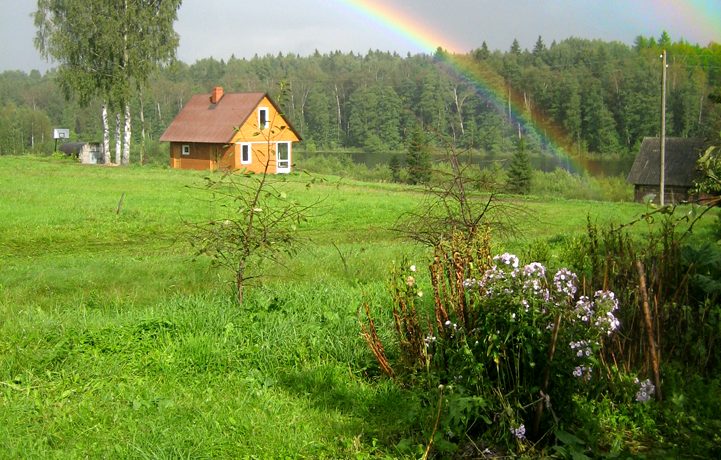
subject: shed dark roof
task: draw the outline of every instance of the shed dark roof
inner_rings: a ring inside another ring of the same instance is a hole
[[[703,139],[667,137],[665,147],[665,184],[671,186],[691,187],[698,174],[696,163],[704,147]],[[648,137],[643,139],[640,149],[627,178],[627,182],[637,185],[660,185],[660,139]]]
[[[210,102],[210,94],[196,95],[185,105],[160,138],[160,141],[179,142],[220,143],[226,143],[230,141],[236,132],[236,127],[242,125],[266,95],[265,93],[225,93],[216,105]]]
[[[93,146],[94,145],[100,145],[99,143],[87,142],[69,142],[63,144],[58,147],[58,150],[64,153],[69,154],[79,154],[83,147],[87,145]]]

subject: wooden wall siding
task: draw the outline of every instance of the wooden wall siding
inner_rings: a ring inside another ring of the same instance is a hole
[[[285,141],[298,142],[299,138],[295,134],[288,124],[278,112],[268,98],[264,97],[233,138],[231,142],[265,142],[270,141],[272,144],[276,142]],[[258,108],[265,107],[268,111],[268,115],[269,127],[263,130],[259,130],[258,123]],[[285,125],[287,129],[279,130],[282,125]]]
[[[664,189],[665,193],[664,202],[668,204],[678,203],[682,201],[688,201],[690,197],[689,188],[687,187],[673,186],[665,186]],[[659,203],[659,196],[660,188],[656,185],[636,185],[634,197],[636,202],[643,202],[644,197],[652,193],[656,195],[654,198],[653,202],[657,204]]]
[[[227,147],[221,144],[187,143],[180,143],[172,142],[170,145],[171,152],[170,159],[170,166],[174,168],[200,170],[215,170],[221,168],[235,168],[233,146]],[[190,155],[182,155],[182,145],[190,145]]]
[[[269,146],[267,142],[259,142],[257,143],[251,143],[251,154],[252,162],[249,164],[241,164],[240,157],[240,144],[236,144],[235,153],[236,164],[235,169],[243,169],[255,173],[262,173],[266,172],[266,162],[268,162],[267,174],[276,174],[277,172],[275,142],[272,142]],[[292,146],[291,148],[291,163],[292,161]],[[270,149],[270,157],[268,154]]]

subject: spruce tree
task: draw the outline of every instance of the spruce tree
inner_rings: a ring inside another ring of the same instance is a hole
[[[389,161],[389,168],[391,172],[392,182],[400,182],[400,178],[401,162],[398,154],[394,154]]]
[[[413,131],[410,137],[406,158],[406,162],[408,169],[408,182],[411,184],[422,184],[430,182],[431,172],[431,161],[430,148],[423,131],[417,126]]]
[[[515,55],[519,55],[521,54],[521,50],[520,45],[517,39],[515,37],[510,48],[510,53]]]
[[[526,151],[524,140],[522,138],[518,140],[516,152],[512,158],[509,167],[507,188],[509,192],[519,194],[526,194],[530,193],[532,170],[529,156]]]
[[[541,55],[542,53],[546,51],[546,47],[544,42],[543,41],[541,36],[539,35],[534,47],[532,54],[537,57]]]

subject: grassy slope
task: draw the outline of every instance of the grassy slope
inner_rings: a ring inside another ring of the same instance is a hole
[[[421,201],[419,191],[388,184],[362,184],[330,177],[306,187],[307,179],[292,176],[284,186],[289,196],[305,201],[324,200],[318,214],[304,230],[310,241],[286,267],[272,269],[272,276],[251,291],[244,307],[234,306],[223,275],[210,270],[206,260],[194,260],[184,237],[184,222],[201,220],[215,212],[198,186],[205,174],[149,168],[102,168],[28,157],[0,157],[0,446],[0,456],[45,458],[50,456],[195,457],[344,457],[384,452],[399,456],[393,445],[414,429],[430,427],[432,414],[418,408],[411,395],[381,379],[359,336],[356,311],[364,300],[378,306],[386,301],[385,274],[391,261],[407,256],[421,261],[425,250],[400,241],[388,229],[398,216]],[[583,230],[588,212],[599,221],[626,221],[644,209],[637,205],[527,199],[524,204],[533,212],[523,223],[524,240],[502,242],[503,247],[519,248],[530,239],[546,240],[558,234],[568,235]],[[124,192],[122,210],[116,215],[117,203]]]

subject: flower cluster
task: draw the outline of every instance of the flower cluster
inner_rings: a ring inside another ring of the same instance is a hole
[[[565,268],[561,268],[554,276],[553,283],[557,292],[571,300],[574,297],[577,291],[577,287],[578,279],[576,274]]]
[[[641,381],[637,378],[633,380],[635,384],[639,385],[639,389],[636,393],[636,401],[645,403],[654,395],[655,391],[655,387],[653,383],[648,379]]]
[[[483,290],[485,295],[492,296],[496,293],[514,294],[513,286],[503,285],[504,282],[523,279],[522,291],[532,297],[547,302],[551,296],[546,286],[546,269],[541,263],[534,262],[519,269],[519,259],[515,254],[505,253],[494,257],[495,264],[483,273],[482,279],[470,278],[463,281],[464,288]],[[527,311],[531,308],[526,298],[521,301]]]
[[[437,341],[437,337],[431,334],[428,334],[424,339],[424,340],[426,347],[427,347],[433,344]]]
[[[524,280],[523,289],[534,297],[546,302],[550,299],[550,294],[548,290],[545,286],[545,277],[546,271],[544,266],[538,262],[534,262],[523,267],[522,273]],[[528,308],[527,303],[523,304]]]
[[[508,253],[503,253],[505,254],[498,255],[493,258],[494,262],[499,262],[504,265],[517,269],[519,265],[519,259],[516,255]]]
[[[576,318],[582,322],[593,326],[602,333],[609,335],[620,326],[620,321],[616,318],[614,313],[618,308],[618,303],[613,292],[600,290],[595,293],[593,300],[586,296],[581,296],[576,303],[575,308]]]
[[[587,366],[579,365],[581,366],[576,366],[576,367],[573,372],[574,377],[578,378],[582,378],[583,380],[588,381],[591,379],[592,375],[592,370],[593,370],[591,366]]]
[[[525,439],[526,430],[524,424],[520,424],[518,427],[514,428],[512,427],[510,430],[513,435],[518,439],[521,440]]]
[[[599,345],[598,335],[609,335],[621,326],[614,313],[618,310],[618,302],[613,292],[602,290],[597,291],[592,297],[582,296],[573,304],[579,289],[579,281],[577,275],[567,268],[562,268],[557,271],[549,284],[546,269],[542,263],[534,262],[519,268],[519,259],[515,254],[504,253],[493,257],[494,265],[483,273],[482,279],[470,278],[465,280],[462,285],[467,289],[476,289],[488,299],[498,295],[520,295],[518,301],[524,310],[512,310],[507,312],[512,322],[522,321],[523,312],[528,313],[533,308],[538,308],[538,312],[545,315],[550,311],[556,311],[553,306],[562,308],[562,313],[570,314],[572,323],[576,323],[581,328],[573,328],[577,334],[569,344],[577,365],[573,371],[573,375],[586,381],[591,380],[593,368],[590,364],[595,350]],[[553,331],[554,327],[553,323],[548,323],[546,330]],[[573,306],[569,311],[568,305]]]
[[[463,282],[463,287],[466,289],[472,289],[472,288],[480,286],[480,282],[475,278],[468,278],[470,279],[465,279]]]
[[[597,343],[593,344],[587,340],[581,340],[579,341],[573,341],[569,343],[571,350],[575,352],[576,357],[582,360],[587,360],[592,357],[593,352],[592,345],[598,345]],[[575,367],[573,372],[573,376],[581,379],[587,382],[592,378],[592,373],[593,369],[592,366],[582,364]]]
[[[619,328],[621,322],[616,318],[614,313],[618,310],[618,302],[613,292],[609,291],[596,291],[595,296],[596,316],[594,320],[594,324],[599,330],[603,331],[608,335]]]
[[[576,357],[590,357],[592,353],[592,349],[591,349],[589,341],[585,340],[582,340],[577,342],[570,342],[570,348],[575,351],[576,349]]]

